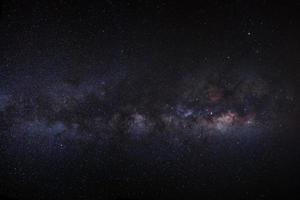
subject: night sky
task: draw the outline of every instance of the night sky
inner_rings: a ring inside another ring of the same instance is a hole
[[[115,0],[83,1],[26,1],[8,0],[1,2],[0,25],[0,196],[16,199],[157,199],[191,199],[205,196],[209,199],[230,197],[240,199],[267,199],[278,194],[291,195],[299,189],[300,167],[299,103],[298,99],[300,56],[300,3],[277,2],[268,0],[236,1],[197,1],[197,3],[156,0],[119,1]]]

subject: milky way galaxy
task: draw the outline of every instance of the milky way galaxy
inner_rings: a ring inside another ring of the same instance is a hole
[[[174,2],[106,1],[95,3],[76,3],[68,4],[64,1],[26,4],[10,1],[3,4],[0,32],[1,51],[0,74],[0,195],[17,198],[57,199],[66,198],[80,199],[155,198],[179,198],[183,199],[207,195],[211,198],[221,197],[231,191],[228,195],[236,197],[259,199],[273,195],[275,191],[291,190],[298,183],[299,139],[297,122],[299,109],[297,87],[299,77],[295,70],[299,65],[299,22],[295,5],[282,6],[265,1],[252,3],[213,1],[200,5],[178,4]]]
[[[179,81],[178,88],[188,88],[183,92],[179,89],[175,89],[179,93],[174,95],[174,99],[158,104],[159,98],[154,100],[150,106],[142,102],[135,104],[129,103],[121,104],[113,99],[123,98],[118,96],[118,86],[124,84],[122,79],[113,78],[108,81],[100,80],[87,80],[75,85],[64,80],[54,81],[30,82],[23,86],[19,92],[17,88],[10,89],[15,93],[2,95],[2,110],[3,120],[6,124],[10,124],[9,129],[13,130],[10,134],[34,135],[55,136],[83,139],[87,136],[95,137],[95,140],[110,140],[111,136],[117,137],[121,135],[130,138],[142,138],[154,132],[174,134],[186,134],[191,131],[196,134],[203,134],[233,131],[238,127],[247,128],[256,127],[273,128],[275,121],[276,113],[271,113],[267,110],[274,110],[278,100],[274,99],[272,92],[275,93],[275,89],[270,86],[258,77],[251,78],[237,77],[238,81],[234,84],[228,80],[220,80],[223,84],[210,79],[212,74],[208,73],[207,77],[197,76],[190,78],[187,87],[185,81]],[[156,110],[151,109],[155,106]]]

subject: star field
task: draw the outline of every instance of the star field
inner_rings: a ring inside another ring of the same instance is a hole
[[[1,5],[0,36],[1,51],[0,68],[0,195],[20,199],[28,198],[47,199],[73,198],[78,199],[102,199],[187,198],[208,196],[212,198],[226,197],[264,199],[280,192],[290,195],[298,182],[299,140],[297,120],[299,111],[298,94],[299,74],[297,70],[299,63],[299,4],[287,3],[279,4],[266,1],[234,1],[226,3],[222,1],[202,1],[198,4],[178,3],[171,1],[114,1],[109,0],[100,2],[50,1],[45,3],[6,1]]]

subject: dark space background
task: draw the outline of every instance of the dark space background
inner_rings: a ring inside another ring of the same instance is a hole
[[[1,1],[0,30],[0,193],[3,197],[17,199],[156,199],[188,199],[205,196],[209,199],[231,197],[239,199],[266,199],[283,194],[287,198],[297,192],[299,181],[300,138],[299,133],[299,109],[298,96],[300,56],[300,3],[283,1],[279,4],[269,0],[237,1],[199,1],[195,3],[184,1],[124,1],[110,0],[88,1],[23,1]]]

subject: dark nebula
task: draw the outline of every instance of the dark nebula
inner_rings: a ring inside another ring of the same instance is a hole
[[[200,1],[196,4],[171,1],[47,1],[18,1],[12,0],[1,3],[0,43],[0,196],[20,199],[123,199],[191,199],[205,196],[209,199],[230,197],[240,199],[268,199],[279,194],[290,195],[297,191],[299,180],[300,138],[298,134],[299,109],[298,96],[299,74],[297,70],[300,64],[300,3],[275,3],[271,1]]]

